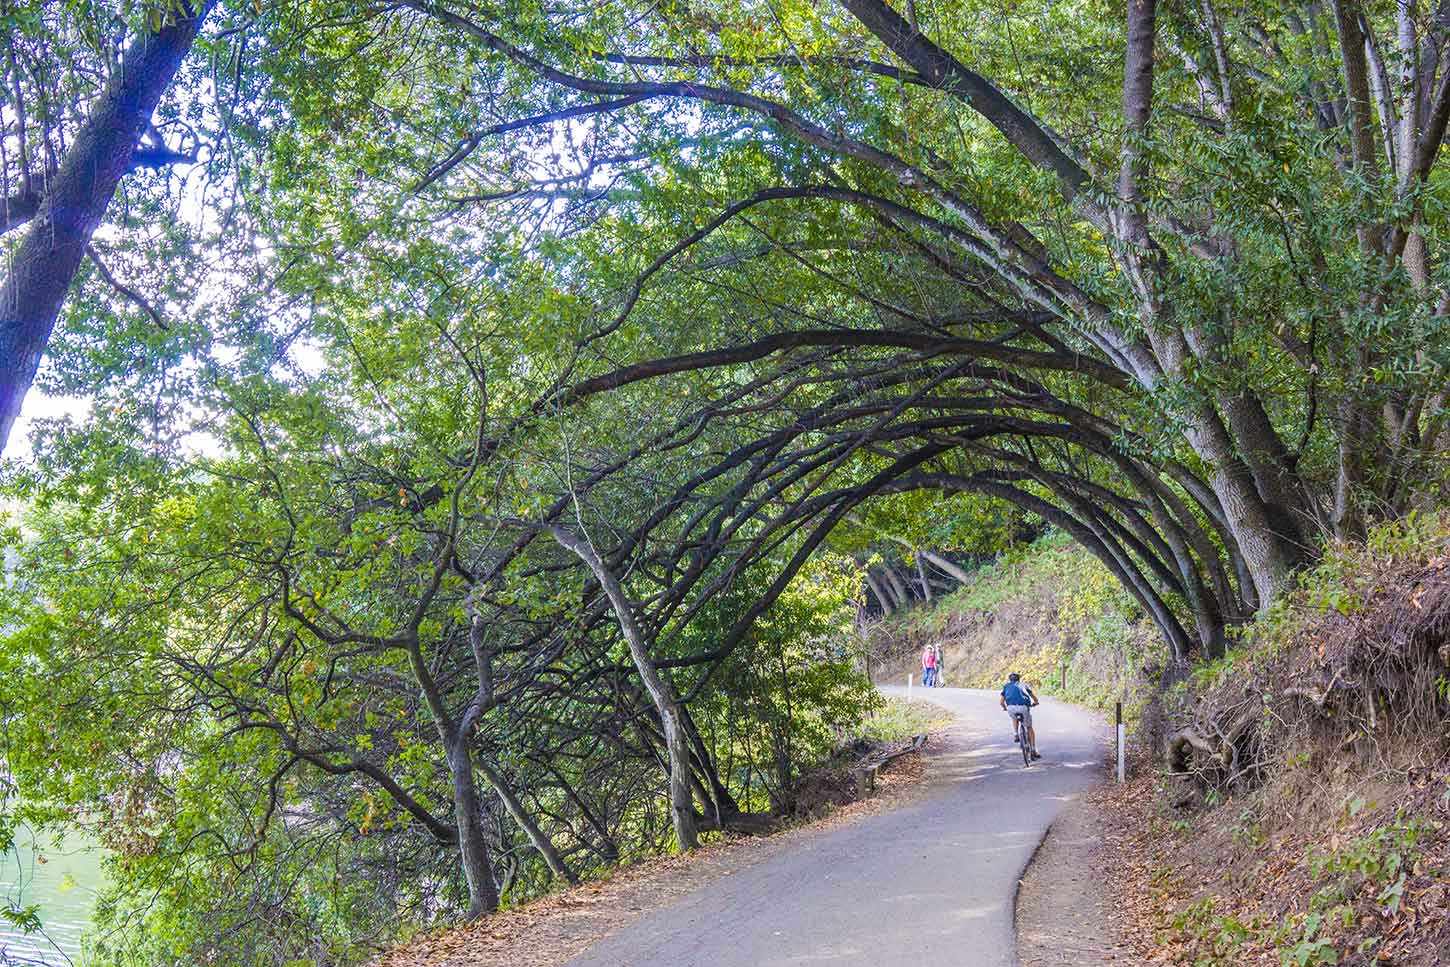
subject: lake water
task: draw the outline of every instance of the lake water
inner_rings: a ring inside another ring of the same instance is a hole
[[[38,904],[45,934],[26,935],[12,929],[8,923],[0,923],[0,965],[37,964],[58,967],[79,963],[81,935],[90,923],[96,895],[105,886],[100,850],[79,836],[69,836],[59,842],[47,837],[37,838],[24,830],[17,834],[17,850],[3,856],[0,866],[0,897],[19,900],[23,905]]]

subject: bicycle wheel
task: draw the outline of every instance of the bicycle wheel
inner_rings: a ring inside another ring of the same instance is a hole
[[[1012,722],[1016,726],[1014,730],[1018,747],[1022,752],[1022,765],[1032,765],[1032,749],[1027,740],[1027,722],[1022,721],[1022,715],[1013,715]]]

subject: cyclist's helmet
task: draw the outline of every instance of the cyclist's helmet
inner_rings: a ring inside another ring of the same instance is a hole
[[[1009,682],[1020,682],[1020,675],[1014,672],[1009,674]]]

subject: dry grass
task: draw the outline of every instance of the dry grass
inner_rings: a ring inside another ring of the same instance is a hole
[[[862,733],[868,741],[887,744],[906,741],[918,734],[928,734],[937,732],[949,726],[953,720],[951,713],[943,707],[929,701],[915,700],[908,702],[901,699],[887,698],[880,709],[862,723]]]

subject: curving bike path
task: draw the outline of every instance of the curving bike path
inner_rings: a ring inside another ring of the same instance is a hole
[[[863,819],[804,841],[802,845],[709,885],[628,925],[567,963],[567,967],[785,967],[799,964],[838,967],[1012,967],[1017,964],[1013,913],[1017,884],[1040,841],[1064,804],[1099,781],[1109,730],[1090,712],[1048,699],[1034,711],[1042,760],[1024,769],[1006,716],[997,706],[995,691],[916,688],[913,698],[928,698],[954,711],[959,722],[937,742],[947,748],[932,755],[928,794],[907,807]],[[884,688],[886,693],[901,696],[904,688]]]

